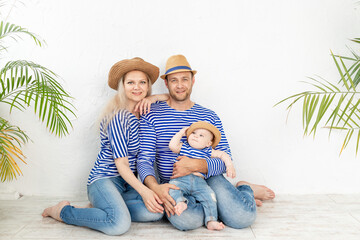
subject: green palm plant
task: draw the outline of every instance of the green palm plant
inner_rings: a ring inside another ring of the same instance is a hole
[[[49,131],[57,136],[61,137],[69,133],[69,129],[72,125],[67,113],[75,116],[73,110],[74,108],[70,101],[71,97],[56,79],[59,78],[54,72],[40,65],[30,61],[22,60],[8,61],[0,70],[0,103],[8,105],[10,113],[14,108],[23,111],[32,104],[40,121],[45,122]],[[2,182],[12,180],[22,173],[18,164],[19,160],[25,163],[25,157],[20,148],[29,140],[27,134],[18,127],[12,125],[2,117],[0,117],[0,178]],[[23,36],[28,36],[40,47],[45,43],[38,36],[24,28],[5,21],[1,21],[0,26],[0,53],[1,59],[8,50],[4,40],[8,39],[18,41]]]
[[[334,55],[331,51],[331,56],[337,68],[340,78],[337,82],[333,83],[321,78],[310,78],[310,82],[305,82],[312,86],[314,90],[299,93],[286,98],[277,103],[275,106],[281,103],[291,101],[287,108],[289,112],[296,102],[302,102],[302,117],[304,132],[304,136],[313,134],[314,138],[318,127],[324,127],[329,129],[329,136],[333,130],[340,130],[346,133],[340,152],[340,155],[352,140],[356,143],[355,148],[357,153],[359,149],[360,135],[360,91],[357,89],[360,81],[360,56],[353,50],[349,48],[352,56],[348,57],[346,56]],[[351,41],[360,44],[360,38],[356,38]]]

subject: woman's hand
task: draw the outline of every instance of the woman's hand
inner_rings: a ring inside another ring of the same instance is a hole
[[[175,185],[167,183],[163,184],[161,184],[157,185],[154,189],[160,198],[163,203],[165,210],[166,213],[168,217],[175,214],[175,210],[174,207],[176,204],[175,200],[170,196],[169,191],[171,189],[179,190],[180,188]]]
[[[144,98],[136,104],[134,111],[137,112],[139,112],[141,115],[149,113],[150,111],[151,104],[155,102],[153,97],[151,96]]]
[[[148,188],[145,188],[143,192],[140,195],[142,196],[144,203],[146,207],[150,212],[157,213],[163,213],[164,209],[161,205],[163,203],[160,199],[157,194]]]

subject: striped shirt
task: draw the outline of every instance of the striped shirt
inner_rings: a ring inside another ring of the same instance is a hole
[[[180,111],[173,109],[165,102],[160,102],[158,103],[152,104],[150,113],[141,118],[139,130],[141,144],[138,156],[137,169],[141,180],[144,181],[145,178],[150,175],[156,177],[154,167],[154,163],[156,163],[158,175],[161,183],[165,183],[169,182],[173,169],[173,165],[177,157],[177,154],[172,152],[168,146],[171,139],[179,130],[190,125],[195,122],[200,121],[206,121],[216,126],[221,133],[221,140],[216,149],[224,151],[231,156],[230,148],[225,135],[222,124],[218,116],[213,111],[196,104],[191,108],[185,111]],[[208,169],[207,177],[218,175],[224,173],[226,169],[224,162],[218,158],[206,158]],[[186,140],[184,136],[182,140]]]
[[[88,185],[99,179],[119,176],[119,174],[115,164],[115,159],[123,157],[128,157],[129,165],[131,170],[136,174],[136,159],[140,144],[138,131],[139,125],[139,120],[131,113],[126,110],[121,110],[113,117],[106,127],[106,119],[103,119],[100,125],[100,136],[101,148],[94,166],[91,171],[88,180]]]
[[[204,149],[198,149],[191,147],[189,143],[186,140],[182,145],[179,153],[178,156],[182,156],[181,155],[191,158],[205,159],[211,157],[212,152],[212,148],[211,146],[203,148]],[[202,173],[199,173],[205,177],[207,176]]]

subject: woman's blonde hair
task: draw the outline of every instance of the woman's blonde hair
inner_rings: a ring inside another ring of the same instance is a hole
[[[127,72],[119,81],[117,92],[109,101],[100,116],[100,121],[101,121],[106,118],[105,122],[105,126],[107,126],[114,116],[120,111],[124,109],[126,109],[127,103],[128,105],[128,100],[125,93],[124,84],[124,79],[126,78]],[[151,94],[152,89],[152,85],[149,75],[144,72],[143,72],[146,76],[149,85],[148,90],[146,97],[150,96]]]

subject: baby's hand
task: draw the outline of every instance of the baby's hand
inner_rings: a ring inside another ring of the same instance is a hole
[[[189,127],[185,127],[180,130],[180,132],[183,133],[181,134],[185,136],[186,134],[186,132]]]
[[[236,176],[235,168],[234,168],[232,164],[231,166],[227,167],[226,173],[228,177],[233,178],[237,177]]]

